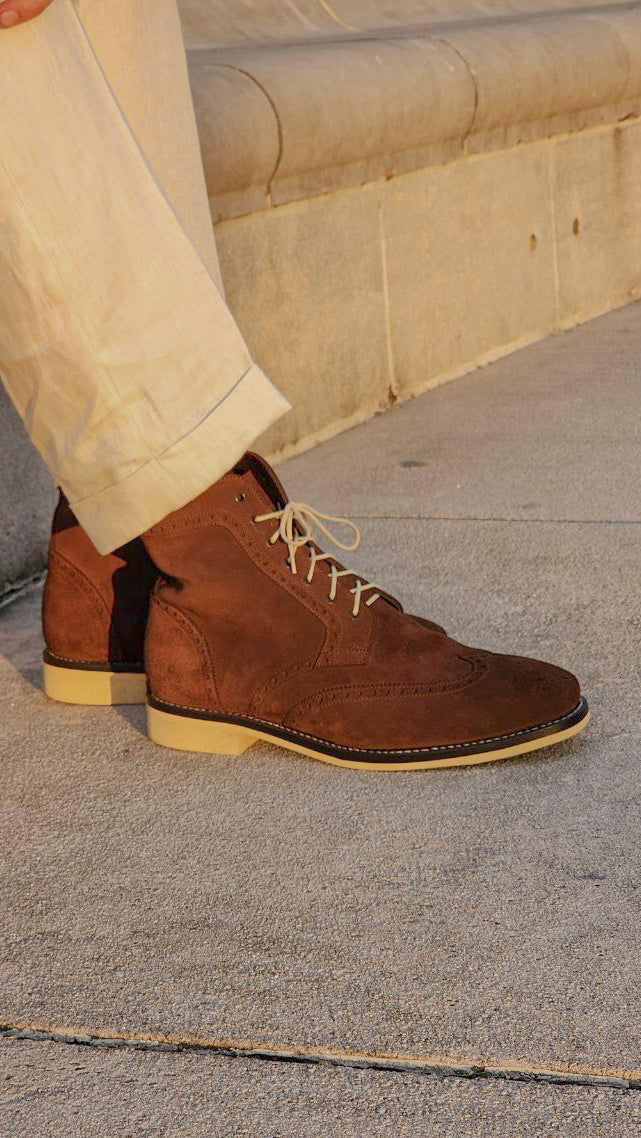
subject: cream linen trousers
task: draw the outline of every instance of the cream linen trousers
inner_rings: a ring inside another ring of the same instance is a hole
[[[31,23],[0,32],[0,87],[4,90],[0,150],[0,374],[31,438],[98,549],[108,553],[198,495],[230,468],[260,433],[289,409],[288,403],[255,364],[224,300],[177,9],[174,0],[57,0]]]

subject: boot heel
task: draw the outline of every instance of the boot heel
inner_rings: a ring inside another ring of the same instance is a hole
[[[46,661],[43,666],[43,686],[45,694],[50,700],[71,704],[93,706],[144,704],[146,700],[146,675],[139,673],[124,673],[57,666]]]
[[[230,724],[167,713],[147,704],[147,722],[149,738],[158,745],[171,749],[222,755],[241,755],[259,738],[250,729]]]

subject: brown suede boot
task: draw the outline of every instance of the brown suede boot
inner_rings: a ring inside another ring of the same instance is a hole
[[[300,504],[288,503],[278,480],[263,461],[251,453],[211,489],[142,536],[148,552],[164,576],[153,593],[144,652],[149,684],[149,735],[155,741],[170,748],[238,755],[259,738],[331,763],[366,769],[401,770],[477,763],[519,755],[571,737],[588,723],[588,709],[574,677],[561,669],[529,659],[491,654],[458,644],[433,625],[404,613],[397,600],[343,568],[331,555],[321,553],[310,537],[313,524],[331,537],[323,523],[332,520]]]
[[[105,705],[146,702],[146,683],[143,661],[143,647],[150,591],[158,575],[140,540],[133,541],[106,557],[99,554],[61,494],[54,516],[43,602],[43,626],[46,648],[44,655],[44,691],[49,698],[68,703]]]

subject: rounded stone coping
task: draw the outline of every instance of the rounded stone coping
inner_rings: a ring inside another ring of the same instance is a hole
[[[228,217],[278,203],[403,172],[473,153],[625,117],[641,110],[641,7],[611,8],[523,18],[512,16],[471,25],[451,24],[437,35],[365,37],[190,52],[190,64],[209,192],[216,217]]]

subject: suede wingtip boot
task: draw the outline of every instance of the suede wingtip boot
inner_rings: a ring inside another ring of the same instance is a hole
[[[139,539],[106,556],[99,554],[61,492],[53,521],[42,610],[43,628],[46,647],[44,655],[44,692],[51,699],[67,703],[97,705],[144,703],[146,698],[146,679],[143,660],[143,647],[150,592],[158,574]]]
[[[333,764],[372,770],[410,770],[474,764],[522,755],[571,738],[588,724],[588,709],[574,675],[537,660],[495,654],[458,644],[435,625],[404,613],[398,601],[321,551],[312,534],[319,530],[342,550],[355,548],[334,537],[327,523],[353,525],[344,519],[331,519],[302,503],[289,502],[278,479],[263,460],[251,453],[209,490],[142,536],[146,548],[162,575],[152,595],[144,654],[149,682],[148,730],[153,741],[170,748],[238,755],[259,738]]]

